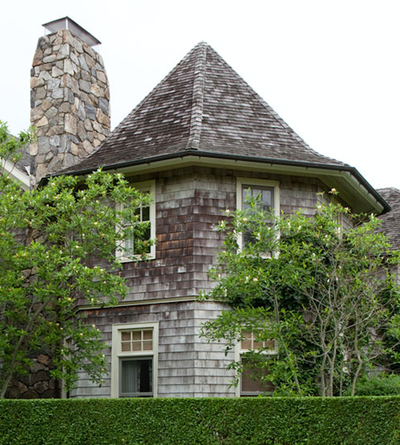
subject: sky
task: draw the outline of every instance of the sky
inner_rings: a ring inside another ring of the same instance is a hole
[[[70,17],[102,42],[96,49],[103,57],[111,89],[111,116],[113,129],[141,101],[198,42],[207,41],[230,66],[316,151],[349,164],[357,169],[373,187],[400,187],[400,0],[203,0],[199,1],[177,0],[70,0],[62,2],[48,1],[14,0],[3,5],[0,32],[1,57],[0,68],[0,120],[7,122],[13,135],[29,127],[30,101],[29,79],[31,65],[38,38],[44,34],[42,24],[66,16]]]

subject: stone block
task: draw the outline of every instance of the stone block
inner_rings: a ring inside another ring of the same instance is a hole
[[[106,84],[107,82],[107,78],[104,72],[100,71],[97,71],[97,76],[98,80],[99,80],[104,83]]]
[[[60,144],[60,136],[58,135],[54,135],[50,137],[49,141],[50,145],[54,147],[58,147]],[[39,362],[39,357],[38,360]]]
[[[90,131],[86,133],[86,137],[89,142],[93,143],[94,137],[93,132],[90,132]]]
[[[80,65],[79,59],[78,58],[76,54],[74,53],[76,52],[71,51],[70,56],[72,62],[79,67]],[[78,69],[75,70],[78,71]]]
[[[102,91],[100,87],[96,84],[92,84],[91,87],[90,92],[96,96],[96,97],[100,97],[102,95]]]
[[[44,85],[44,79],[39,77],[31,77],[30,82],[30,87],[31,89],[39,87]]]
[[[85,109],[82,103],[79,103],[77,114],[78,118],[83,121],[85,120],[86,116]]]
[[[43,52],[39,47],[35,52],[33,62],[32,64],[34,67],[40,65],[42,63],[43,59]]]
[[[64,158],[64,167],[69,167],[75,164],[77,160],[75,156],[71,155],[70,153],[66,153],[65,157]]]
[[[51,127],[49,130],[48,134],[49,136],[56,135],[61,135],[64,131],[64,126],[62,125],[56,125],[58,126]]]
[[[80,73],[81,77],[81,79],[87,82],[90,82],[91,78],[90,74],[86,71],[83,71],[83,69]]]
[[[47,81],[47,87],[49,90],[53,90],[59,88],[60,84],[60,79],[58,78],[53,78]]]
[[[77,156],[78,154],[78,145],[74,144],[76,143],[71,142],[70,151],[70,152],[73,156]]]
[[[73,64],[70,59],[65,59],[64,62],[64,72],[69,74],[74,75],[75,71],[76,71],[73,66]]]
[[[40,137],[38,138],[39,154],[47,154],[51,149],[50,145],[50,141],[48,137]]]
[[[82,145],[87,154],[89,154],[93,151],[93,147],[91,143],[87,140],[85,140]]]
[[[93,126],[90,120],[89,119],[85,119],[84,126],[85,124],[85,129],[89,131],[93,130]],[[96,123],[95,121],[94,123]]]
[[[77,133],[78,137],[83,141],[87,138],[86,130],[82,121],[80,121],[79,123],[78,121],[78,126]]]
[[[32,156],[36,156],[38,153],[38,144],[36,142],[32,142],[34,143],[31,143],[29,147],[30,149],[30,155]]]
[[[96,116],[97,121],[99,122],[107,128],[110,128],[110,118],[106,114],[105,115],[101,109],[97,109]]]
[[[81,67],[82,70],[89,71],[89,68],[86,62],[85,58],[83,54],[82,53],[79,57],[79,63]]]
[[[45,114],[46,116],[49,120],[54,118],[57,114],[58,112],[56,108],[54,107],[52,107],[48,110],[47,110]]]
[[[59,112],[61,113],[65,113],[72,112],[71,108],[71,104],[68,102],[63,102],[59,108]]]
[[[35,94],[35,98],[36,102],[38,100],[44,99],[46,96],[46,91],[44,87],[40,87],[36,90]]]
[[[41,105],[41,108],[44,110],[42,111],[47,111],[52,105],[52,104],[48,99],[44,99]]]
[[[31,117],[31,122],[34,122],[40,119],[44,114],[44,113],[43,109],[39,106],[39,107],[32,108],[30,113]]]
[[[90,93],[91,92],[90,83],[84,80],[80,80],[79,83],[80,89],[85,92],[88,93]]]
[[[46,369],[46,368],[47,367],[40,363],[35,362],[29,367],[29,371],[33,374],[35,374]]]
[[[56,66],[55,65],[52,69],[52,77],[54,78],[62,76],[64,73],[64,71]]]
[[[103,112],[104,114],[109,115],[109,101],[106,99],[102,97],[100,97],[99,100],[99,104],[100,108]]]
[[[62,88],[57,88],[52,91],[51,96],[52,97],[55,99],[59,99],[64,97],[64,89]]]
[[[42,127],[48,125],[48,118],[47,120],[46,116],[44,116],[36,123],[36,127]]]
[[[67,43],[66,43],[61,46],[60,47],[57,57],[57,61],[58,60],[64,59],[69,56],[70,50],[70,45]]]
[[[63,153],[71,151],[70,150],[70,136],[68,135],[63,134],[60,139],[60,144],[59,153]]]
[[[85,108],[86,112],[86,116],[91,120],[95,120],[96,118],[96,108],[90,104],[88,103],[87,102]]]
[[[54,62],[55,59],[55,55],[53,54],[49,55],[48,55],[43,58],[43,62],[46,63],[50,63]]]
[[[45,176],[46,175],[48,170],[46,165],[42,163],[38,163],[37,161],[36,170],[36,176],[37,178],[41,178]]]
[[[66,114],[65,117],[65,131],[68,133],[76,135],[77,131],[77,118],[74,116],[70,114]]]
[[[62,159],[63,155],[59,155],[59,156],[53,158],[49,164],[48,165],[46,170],[46,174],[48,172],[54,172],[60,169],[62,165]],[[37,173],[37,177],[39,177],[39,173]]]

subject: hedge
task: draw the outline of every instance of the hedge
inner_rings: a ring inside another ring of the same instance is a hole
[[[299,444],[332,445],[346,444],[357,445],[388,445],[400,443],[400,396],[386,397],[318,398],[263,398],[223,399],[209,398],[187,399],[94,399],[50,400],[0,400],[0,445],[180,445],[211,445],[215,444],[232,445],[295,445]]]

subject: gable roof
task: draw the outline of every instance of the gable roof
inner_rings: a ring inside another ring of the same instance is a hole
[[[317,153],[308,146],[241,77],[206,43],[202,42],[192,49],[186,56],[136,108],[125,118],[97,150],[81,162],[68,170],[78,171],[138,161],[149,161],[164,155],[176,155],[190,151],[199,151],[217,155],[226,155],[262,158],[297,162],[341,166],[345,164]]]
[[[385,233],[388,237],[394,249],[400,249],[400,190],[396,188],[383,188],[377,190],[389,204],[391,208],[390,212],[380,216],[382,223],[380,230]]]

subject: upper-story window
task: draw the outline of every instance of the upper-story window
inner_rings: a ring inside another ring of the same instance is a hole
[[[237,178],[237,210],[246,210],[250,208],[250,206],[247,201],[253,198],[257,198],[257,206],[259,210],[278,218],[280,211],[279,184],[277,181],[272,181],[259,179]],[[242,234],[239,240],[240,247],[250,244],[254,241],[253,234],[249,232]],[[265,224],[272,224],[272,221],[265,220]]]
[[[134,222],[143,223],[143,232],[141,236],[133,236],[126,238],[121,246],[117,250],[117,255],[122,262],[130,261],[133,256],[139,255],[139,252],[147,254],[147,258],[155,258],[156,252],[156,248],[155,244],[150,243],[150,240],[154,240],[156,235],[156,222],[155,195],[156,197],[155,181],[147,181],[133,184],[132,186],[141,192],[150,194],[152,197],[152,201],[147,204],[143,204],[133,210],[131,215],[124,221],[124,228],[129,227]]]
[[[112,397],[154,397],[157,395],[158,339],[158,323],[148,323],[146,324],[129,324],[113,325],[113,329],[111,387],[111,393]]]

